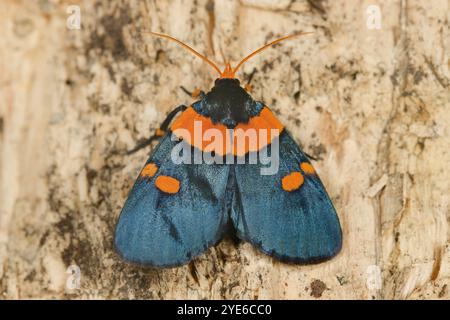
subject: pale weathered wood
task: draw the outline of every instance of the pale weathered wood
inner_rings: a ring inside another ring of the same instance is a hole
[[[244,298],[306,299],[355,298],[361,299],[449,298],[450,260],[449,236],[450,146],[450,61],[449,2],[445,0],[421,1],[252,1],[248,0],[148,1],[81,1],[82,30],[67,30],[67,1],[7,1],[0,2],[0,146],[1,150],[0,235],[0,294],[5,298]],[[178,87],[208,89],[216,76],[209,67],[173,44],[142,34],[146,30],[161,31],[180,38],[221,63],[224,56],[234,62],[270,39],[300,30],[315,31],[314,35],[285,43],[248,62],[242,70],[248,75],[256,67],[253,95],[270,105],[308,153],[320,158],[315,164],[338,210],[345,236],[343,250],[335,259],[319,265],[307,266],[288,265],[273,261],[245,243],[237,246],[226,240],[188,266],[165,270],[144,269],[124,264],[112,250],[113,229],[121,207],[137,173],[146,159],[148,150],[129,156],[119,154],[150,134],[173,106],[191,101]],[[368,30],[366,10],[372,4],[379,5],[382,13],[381,29]],[[66,289],[67,268],[75,263],[81,269],[81,288],[73,290]],[[378,265],[383,281],[380,287],[369,285]]]

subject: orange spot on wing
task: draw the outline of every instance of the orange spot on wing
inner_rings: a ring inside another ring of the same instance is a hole
[[[309,174],[315,174],[316,172],[314,168],[310,163],[306,162],[302,162],[300,166],[301,169],[304,173]]]
[[[173,194],[177,193],[179,191],[180,187],[180,182],[176,179],[172,177],[168,176],[165,176],[161,175],[156,178],[155,183],[156,187],[160,190],[166,193]]]
[[[141,172],[141,176],[143,177],[147,177],[149,178],[153,177],[156,173],[158,169],[158,168],[155,163],[150,163],[146,165]]]
[[[300,188],[304,181],[304,179],[303,175],[299,172],[293,172],[288,175],[282,178],[282,186],[283,190],[290,192],[296,190]]]
[[[245,124],[241,123],[234,128],[233,145],[232,150],[227,150],[228,133],[225,125],[219,123],[214,124],[210,118],[205,117],[198,113],[191,107],[188,107],[179,118],[175,120],[171,127],[171,129],[177,136],[200,150],[209,152],[213,151],[219,155],[224,155],[231,151],[235,155],[242,156],[249,152],[254,152],[259,150],[271,143],[273,139],[279,135],[283,129],[283,125],[281,123],[267,107],[263,108],[258,116],[250,118],[249,122]],[[211,146],[211,141],[203,141],[203,133],[209,129],[215,129],[219,131],[223,138],[223,145],[213,150],[206,150],[207,146]],[[256,140],[251,143],[248,138],[245,138],[247,130],[255,130],[256,134]],[[195,121],[201,122],[202,131],[199,137],[194,134]],[[265,139],[260,139],[260,129],[264,129],[266,135]],[[243,145],[239,149],[237,141],[244,141]],[[272,135],[271,129],[278,130],[276,134]]]

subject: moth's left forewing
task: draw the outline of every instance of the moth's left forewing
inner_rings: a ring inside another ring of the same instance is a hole
[[[177,143],[170,139],[170,133],[165,136],[147,161],[130,193],[118,220],[115,232],[115,247],[120,256],[130,262],[138,264],[156,267],[171,267],[184,264],[201,254],[221,239],[227,223],[227,217],[222,204],[225,194],[226,185],[228,178],[228,166],[197,164],[175,164],[171,158],[171,151]]]

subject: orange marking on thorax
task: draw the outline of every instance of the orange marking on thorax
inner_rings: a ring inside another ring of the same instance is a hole
[[[299,172],[293,172],[288,175],[282,178],[282,186],[283,190],[290,192],[296,190],[300,188],[304,181],[304,179],[303,175]]]
[[[306,162],[302,162],[300,166],[301,169],[304,173],[309,174],[315,174],[316,172],[314,168],[310,163]]]
[[[236,144],[234,144],[234,149],[233,151],[234,155],[242,156],[249,152],[255,152],[263,148],[267,145],[271,143],[274,138],[278,137],[283,129],[283,125],[281,123],[266,106],[261,111],[259,115],[251,118],[247,124],[242,123],[237,125],[235,129],[241,129],[245,131],[249,129],[256,129],[257,135],[258,143],[253,145],[249,143],[248,139],[245,140],[245,147],[243,151],[238,149]],[[260,140],[259,133],[261,129],[265,130],[266,134],[266,140]],[[272,134],[271,129],[275,129],[279,131],[273,137]],[[235,133],[235,142],[237,137]]]
[[[226,143],[228,134],[226,126],[220,123],[214,124],[210,118],[198,114],[191,106],[182,113],[179,118],[175,120],[170,129],[180,138],[187,142],[191,145],[203,151],[208,152],[214,151],[217,155],[223,155],[227,154],[227,147]],[[254,152],[259,150],[271,143],[273,139],[277,137],[283,129],[283,125],[280,122],[267,107],[264,107],[258,116],[250,118],[248,123],[240,123],[234,128],[233,147],[232,151],[234,155],[242,156],[249,152]],[[203,141],[203,133],[209,129],[215,129],[219,131],[222,136],[222,146],[211,151],[211,141]],[[240,135],[244,135],[250,129],[255,130],[257,142],[251,143],[247,137],[244,141],[244,146],[242,150],[238,150],[237,139],[244,139]],[[202,129],[200,136],[196,136],[194,131],[195,125],[195,121],[200,121]],[[266,140],[260,139],[260,129],[266,130]],[[272,135],[271,129],[275,129],[279,131]],[[185,129],[178,131],[178,129]]]
[[[165,135],[165,131],[159,128],[158,127],[155,131],[154,135],[158,137],[163,137]]]
[[[165,176],[161,175],[156,178],[155,183],[156,187],[160,190],[166,193],[172,194],[176,194],[179,191],[180,187],[180,182],[176,179],[172,177],[168,176]]]
[[[172,132],[173,132],[180,138],[187,142],[191,145],[203,151],[211,142],[203,140],[203,134],[206,130],[211,129],[215,129],[219,130],[224,140],[226,136],[226,126],[222,124],[214,124],[210,118],[205,117],[198,113],[191,107],[189,107],[183,112],[179,118],[175,120],[171,127]],[[201,127],[202,131],[199,132],[200,136],[195,131],[195,122],[197,121],[201,122]],[[223,150],[214,150],[215,152],[220,154],[224,154],[225,149]],[[183,129],[185,130],[178,130]]]
[[[226,65],[223,72],[221,72],[221,74],[220,78],[235,78],[235,73],[231,67],[230,63],[226,63]]]
[[[158,169],[158,167],[153,163],[149,163],[142,169],[141,174],[142,177],[146,177],[150,178],[154,176],[156,173]]]

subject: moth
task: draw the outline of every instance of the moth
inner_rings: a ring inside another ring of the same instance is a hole
[[[151,33],[157,36],[175,41],[211,65],[220,75],[209,92],[198,92],[196,100],[189,106],[182,105],[171,111],[154,136],[136,147],[134,151],[150,144],[157,136],[161,139],[145,164],[128,196],[117,223],[115,233],[115,247],[120,256],[129,262],[157,267],[174,267],[187,263],[217,243],[230,232],[240,239],[249,242],[264,253],[284,262],[302,264],[318,263],[330,259],[340,251],[342,244],[342,234],[339,220],[334,207],[310,160],[266,104],[252,98],[247,86],[242,87],[235,75],[244,62],[263,50],[284,40],[304,34],[298,33],[274,40],[249,55],[233,68],[227,62],[223,71],[214,63],[179,40],[165,34]],[[279,165],[267,174],[267,164],[256,160],[275,157]],[[204,132],[210,130],[209,139],[203,135],[194,137],[199,125]],[[245,137],[238,142],[239,133]]]

